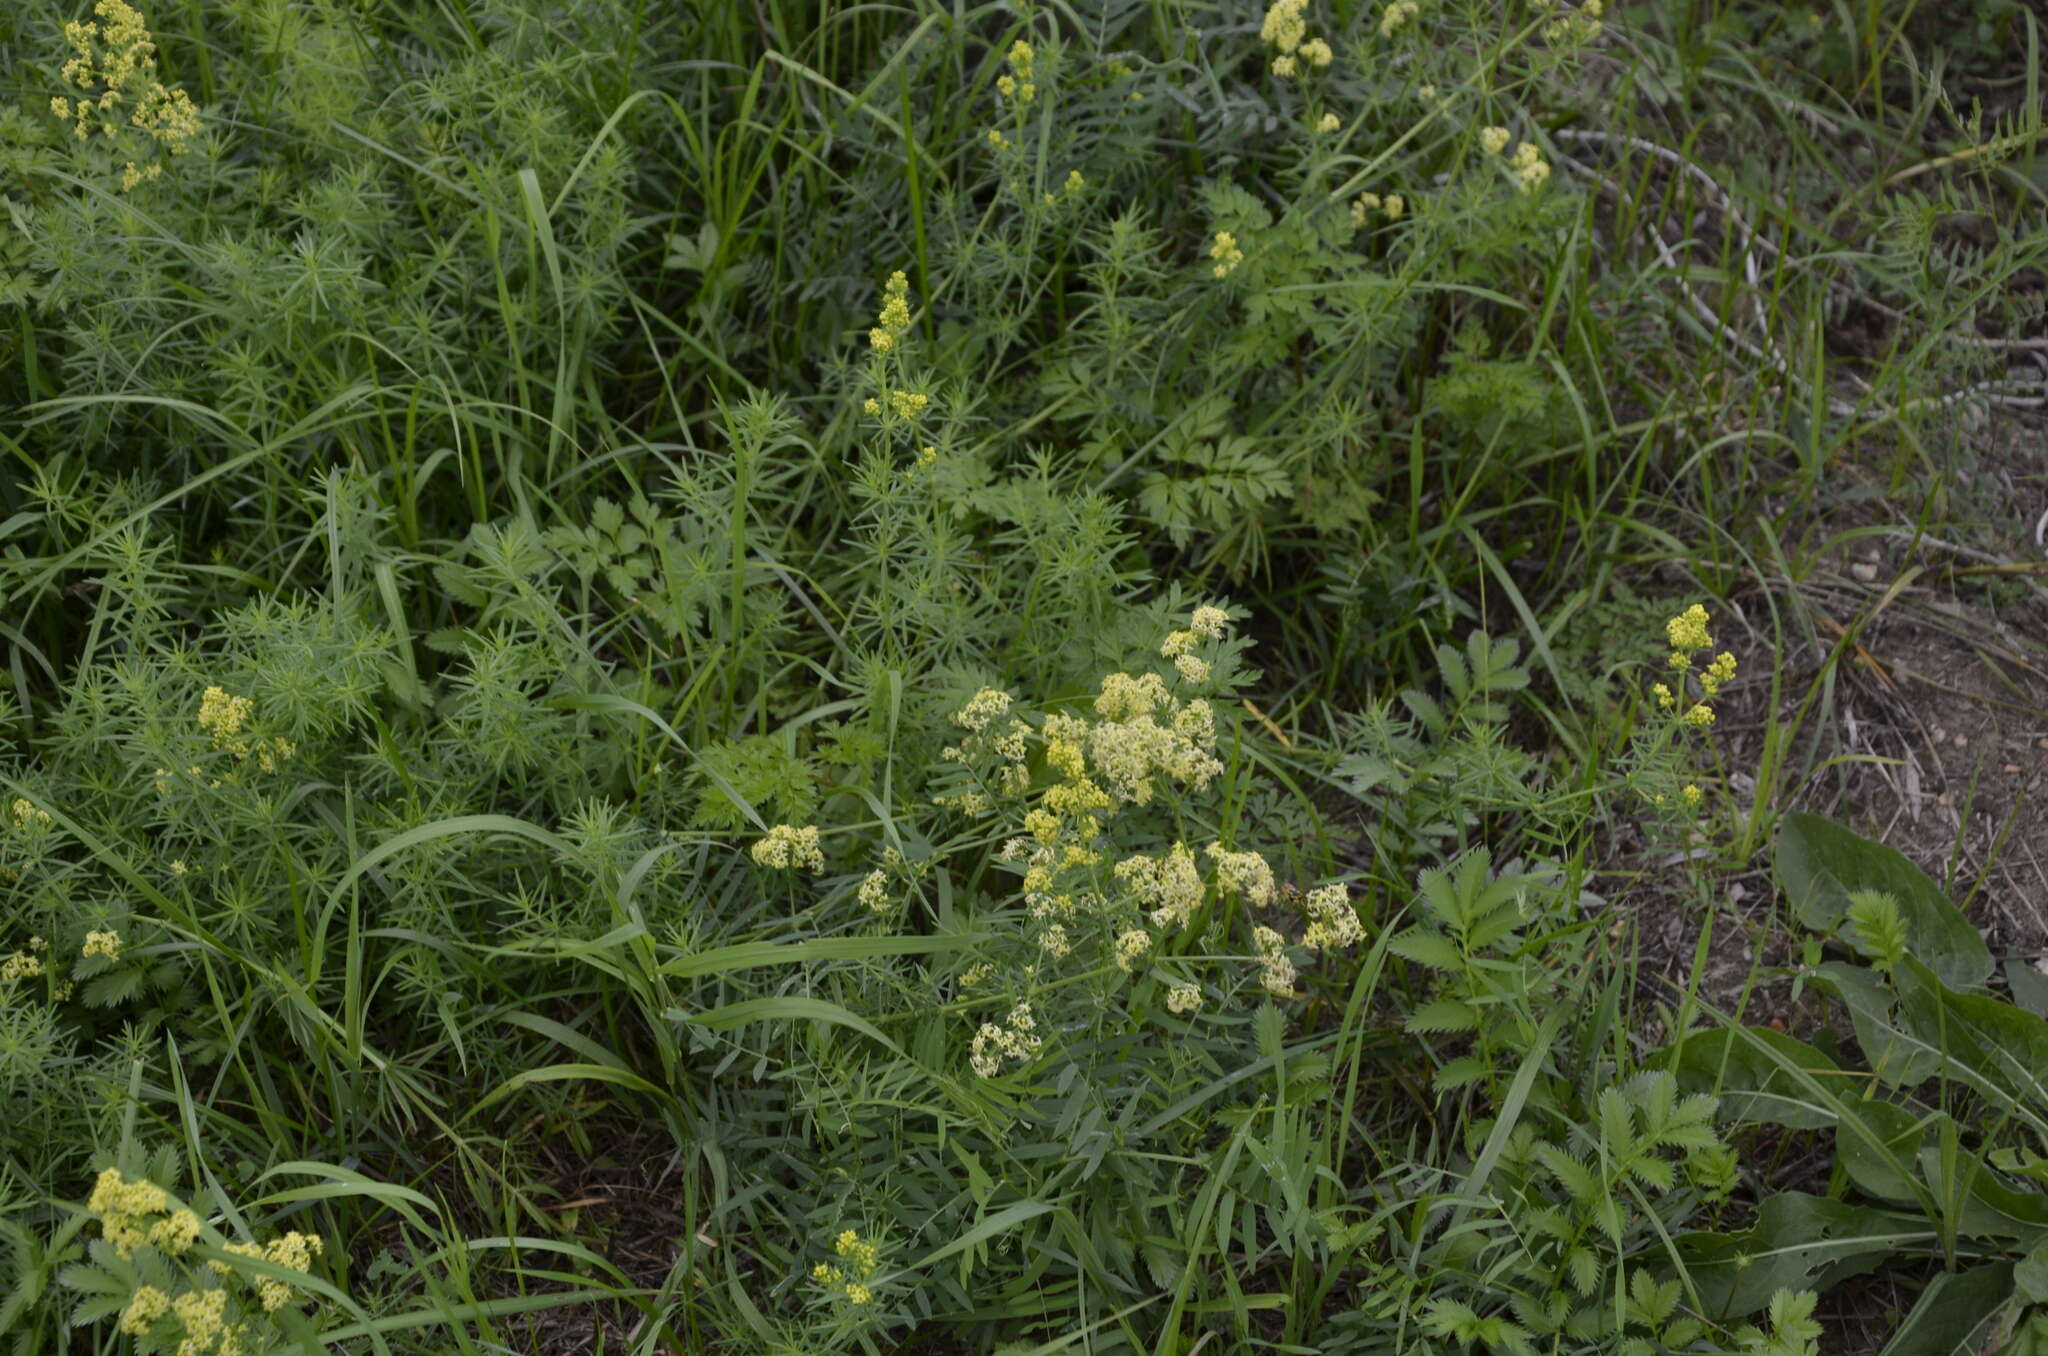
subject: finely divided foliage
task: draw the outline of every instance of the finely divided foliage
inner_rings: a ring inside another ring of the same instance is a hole
[[[242,1356],[289,1352],[1006,1352],[1816,1356],[1880,1273],[1896,1352],[2048,1350],[2048,1003],[2023,960],[2000,966],[1960,904],[1903,856],[1803,812],[1843,763],[1815,732],[1864,636],[1913,575],[1853,619],[1809,546],[1873,462],[1937,540],[1979,480],[1942,460],[1996,413],[2038,403],[2041,229],[2036,27],[2010,0],[1958,0],[1934,16],[1548,0],[1128,0],[867,5],[22,1],[0,17],[0,634],[0,1351]],[[1960,547],[1970,599],[2026,602],[2025,570]],[[1716,929],[1757,928],[1747,983],[1712,985]],[[1746,1025],[1739,1005],[1775,982],[1797,1027]]]

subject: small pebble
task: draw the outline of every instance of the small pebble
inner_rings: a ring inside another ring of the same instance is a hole
[[[1863,562],[1855,562],[1850,567],[1850,572],[1855,579],[1864,582],[1873,582],[1877,575],[1877,569],[1875,565]]]

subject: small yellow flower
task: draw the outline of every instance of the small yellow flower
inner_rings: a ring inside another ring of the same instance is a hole
[[[1318,133],[1327,135],[1337,132],[1342,127],[1342,120],[1333,112],[1325,112],[1317,122],[1316,127]]]
[[[1064,191],[1069,194],[1079,194],[1086,186],[1086,179],[1078,169],[1069,172],[1064,182]]]
[[[1276,47],[1281,53],[1293,53],[1306,39],[1306,25],[1303,15],[1308,0],[1276,0],[1269,7],[1263,19],[1260,35],[1261,41]]]
[[[1327,68],[1333,61],[1334,53],[1329,44],[1320,38],[1312,38],[1302,44],[1299,49],[1299,56],[1311,66],[1318,69]]]
[[[202,695],[201,707],[197,717],[198,726],[212,736],[216,747],[223,747],[242,730],[253,711],[253,703],[249,698],[233,695],[218,686],[209,686]]]
[[[750,853],[756,863],[767,868],[781,870],[808,869],[814,872],[822,872],[825,865],[820,842],[819,830],[814,826],[797,827],[779,823],[751,846]]]
[[[1709,727],[1714,723],[1715,715],[1711,708],[1706,703],[1697,703],[1685,713],[1683,720],[1687,725],[1703,729]]]
[[[922,393],[917,393],[901,390],[893,390],[890,395],[890,407],[898,417],[907,419],[915,417],[926,409],[929,403],[929,397]]]
[[[882,408],[877,398],[869,397],[863,401],[862,407],[863,413],[871,417],[879,416]]]
[[[1479,140],[1482,148],[1486,154],[1497,155],[1503,153],[1511,138],[1511,134],[1505,126],[1490,126],[1482,129],[1479,134]]]
[[[1717,696],[1721,688],[1733,680],[1736,672],[1737,662],[1733,653],[1723,652],[1700,674],[1701,688],[1709,699]]]
[[[143,1337],[156,1321],[170,1311],[171,1303],[168,1294],[153,1286],[145,1284],[137,1287],[121,1314],[118,1325],[121,1332],[134,1337]]]
[[[16,829],[25,831],[34,828],[46,828],[53,822],[50,814],[24,798],[17,798],[12,801],[10,808],[11,816]]]
[[[1661,708],[1668,710],[1674,709],[1676,699],[1670,687],[1663,683],[1653,684],[1652,692]]]
[[[1226,277],[1243,262],[1245,255],[1233,233],[1228,231],[1217,231],[1209,254],[1214,263],[1212,274],[1219,279]]]
[[[1296,58],[1291,55],[1283,55],[1275,58],[1271,65],[1271,71],[1275,77],[1285,79],[1294,77],[1297,70]]]
[[[40,958],[26,952],[16,952],[0,961],[0,983],[10,983],[44,974],[44,963]]]
[[[1414,0],[1393,0],[1383,12],[1379,28],[1380,35],[1387,38],[1419,13],[1419,4]]]
[[[1394,194],[1386,196],[1383,206],[1384,213],[1389,220],[1399,220],[1405,213],[1405,201],[1401,195]]]
[[[91,931],[86,934],[80,956],[88,958],[99,957],[109,960],[118,959],[122,946],[122,940],[116,931]]]
[[[1204,999],[1201,991],[1195,984],[1182,982],[1172,984],[1168,990],[1166,1001],[1169,1011],[1178,1014],[1187,1014],[1198,1010]]]
[[[845,1292],[848,1302],[855,1305],[866,1305],[872,1300],[872,1294],[868,1287],[859,1283],[849,1283],[846,1287]]]
[[[1694,784],[1688,784],[1681,790],[1681,797],[1689,807],[1696,807],[1701,804],[1703,797],[1702,789]]]
[[[1008,74],[1003,74],[996,79],[996,87],[1001,95],[1007,97],[1011,96],[1015,93],[1016,83],[1014,77]]]

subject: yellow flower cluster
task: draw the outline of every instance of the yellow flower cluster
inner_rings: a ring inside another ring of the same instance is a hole
[[[1113,871],[1156,928],[1186,927],[1205,896],[1206,885],[1201,876],[1194,852],[1177,841],[1162,857],[1134,855],[1119,862]]]
[[[781,870],[808,869],[814,872],[822,872],[825,865],[821,847],[819,830],[814,826],[797,827],[785,824],[777,824],[751,846],[750,853],[755,863],[765,868]]]
[[[1122,932],[1116,937],[1113,947],[1114,962],[1120,970],[1128,973],[1134,970],[1139,958],[1151,951],[1152,941],[1150,934],[1140,929],[1129,929]]]
[[[1036,1034],[1034,1017],[1029,1002],[1018,1002],[1011,1010],[1003,1024],[983,1023],[972,1040],[969,1063],[980,1077],[991,1078],[999,1074],[1006,1060],[1026,1062],[1035,1057],[1042,1047],[1042,1039]]]
[[[1488,126],[1480,130],[1478,138],[1483,151],[1489,155],[1498,155],[1503,153],[1512,139],[1510,131],[1504,126]]]
[[[198,1226],[190,1211],[182,1210],[170,1214],[166,1219],[152,1221],[148,1218],[171,1211],[168,1194],[160,1187],[145,1179],[127,1180],[117,1168],[109,1167],[99,1174],[86,1208],[100,1220],[102,1236],[122,1259],[130,1258],[137,1247],[148,1244],[172,1253],[182,1252],[197,1238]]]
[[[1601,18],[1604,8],[1602,0],[1583,0],[1577,9],[1568,8],[1560,18],[1544,27],[1543,34],[1546,41],[1554,45],[1583,44],[1598,36],[1604,26]],[[1552,7],[1554,0],[1537,0],[1537,7],[1547,9]]]
[[[843,1266],[820,1262],[813,1267],[811,1275],[814,1280],[843,1295],[850,1304],[863,1305],[870,1303],[873,1297],[869,1284],[879,1264],[879,1249],[872,1241],[863,1241],[855,1230],[842,1230],[835,1241],[835,1254],[844,1262]]]
[[[887,874],[881,870],[873,870],[865,876],[856,893],[857,901],[871,912],[882,912],[888,908],[889,902]]]
[[[124,1334],[135,1337],[143,1337],[156,1321],[170,1311],[170,1296],[153,1286],[145,1284],[137,1287],[132,1294],[118,1321],[119,1330]]]
[[[1350,207],[1350,221],[1354,230],[1363,229],[1373,213],[1382,213],[1389,221],[1398,220],[1405,214],[1405,200],[1401,195],[1391,194],[1383,198],[1377,194],[1368,192],[1361,195],[1353,201]]]
[[[1212,274],[1217,279],[1225,278],[1244,261],[1245,255],[1234,234],[1228,231],[1217,231],[1208,255],[1213,261]]]
[[[1216,882],[1219,895],[1241,894],[1255,907],[1263,908],[1272,902],[1276,894],[1275,878],[1270,865],[1258,852],[1226,850],[1219,842],[1210,844],[1205,851],[1216,866]]]
[[[1308,0],[1275,0],[1263,18],[1260,39],[1277,50],[1271,68],[1274,75],[1281,78],[1289,78],[1295,75],[1302,64],[1317,69],[1327,68],[1335,56],[1328,43],[1319,37],[1310,37],[1304,15]]]
[[[870,346],[878,353],[886,353],[893,349],[899,336],[909,328],[911,319],[908,303],[908,278],[901,269],[893,272],[885,285],[883,305],[878,316],[877,326],[869,331]]]
[[[952,714],[951,721],[962,728],[978,734],[986,731],[991,722],[1007,714],[1012,706],[1012,699],[1008,693],[999,689],[984,687],[975,694],[964,707]]]
[[[1381,37],[1388,37],[1417,15],[1420,7],[1416,0],[1391,0],[1382,13],[1379,29]]]
[[[1199,1009],[1203,1001],[1202,991],[1194,983],[1178,982],[1169,986],[1166,999],[1168,1010],[1176,1014],[1189,1014]]]
[[[324,1243],[319,1235],[290,1231],[266,1244],[252,1242],[228,1244],[223,1250],[237,1256],[264,1261],[302,1273],[310,1272],[312,1258],[324,1253]],[[291,1301],[295,1287],[283,1280],[260,1277],[253,1281],[259,1301],[267,1312],[274,1312]],[[217,1272],[228,1275],[231,1271],[229,1264],[213,1260],[208,1265]]]
[[[1524,141],[1517,146],[1509,162],[1520,191],[1525,194],[1532,193],[1550,177],[1552,167],[1541,158],[1540,150],[1532,142]]]
[[[273,772],[284,762],[295,756],[296,748],[290,741],[277,737],[251,741],[241,736],[253,712],[252,699],[231,694],[217,686],[209,686],[202,695],[201,705],[196,720],[201,729],[211,736],[215,748],[227,751],[240,762],[255,757],[262,772]],[[158,769],[158,790],[165,789],[166,770]]]
[[[0,983],[10,983],[43,975],[45,967],[40,954],[47,949],[47,942],[39,936],[31,936],[25,950],[13,953],[0,962]]]
[[[1669,665],[1677,676],[1680,689],[1676,692],[1663,683],[1655,684],[1652,690],[1663,710],[1676,710],[1684,693],[1686,675],[1691,671],[1695,655],[1713,647],[1708,614],[1702,605],[1694,604],[1684,612],[1669,619],[1666,624],[1666,636],[1671,646]],[[1732,653],[1722,651],[1697,676],[1703,699],[1690,705],[1681,717],[1688,725],[1705,729],[1713,724],[1714,712],[1709,704],[1735,676],[1738,662]]]
[[[1363,939],[1363,930],[1344,885],[1331,883],[1309,891],[1304,906],[1311,922],[1303,938],[1303,945],[1312,950],[1332,950],[1352,945]]]
[[[1087,758],[1117,801],[1147,805],[1154,794],[1153,777],[1161,775],[1200,792],[1223,768],[1212,752],[1216,736],[1214,711],[1205,699],[1182,701],[1168,694],[1163,680],[1156,674],[1130,675],[1117,672],[1104,678],[1093,709],[1102,719],[1087,728]],[[1189,672],[1176,661],[1184,676]]]
[[[36,806],[25,798],[17,798],[12,801],[10,808],[12,819],[16,829],[26,831],[32,828],[45,828],[53,822],[48,812]]]
[[[177,1349],[177,1356],[204,1356],[218,1347],[219,1356],[232,1356],[240,1350],[239,1333],[230,1329],[225,1320],[227,1293],[223,1288],[189,1291],[178,1296],[172,1304],[173,1314],[185,1329],[185,1335]]]
[[[1317,122],[1316,129],[1318,133],[1327,135],[1337,132],[1342,127],[1342,121],[1335,112],[1325,112]]]
[[[100,957],[111,961],[119,958],[122,947],[122,940],[116,931],[90,931],[86,934],[80,956],[87,958]]]
[[[131,108],[126,123],[173,155],[183,154],[201,126],[197,109],[184,91],[167,89],[156,77],[156,46],[141,14],[122,0],[100,0],[94,11],[97,20],[68,22],[63,32],[74,53],[60,71],[65,84],[83,91],[78,97],[56,96],[50,101],[52,116],[71,125],[75,139],[86,140],[95,127],[108,140],[120,134],[117,110],[126,104]],[[159,161],[140,167],[131,160],[125,167],[121,186],[125,192],[162,174]]]
[[[1287,943],[1283,935],[1269,927],[1261,925],[1254,928],[1254,943],[1261,971],[1260,982],[1267,991],[1277,997],[1291,997],[1297,974],[1296,968],[1286,954]]]
[[[1036,86],[1033,82],[1035,55],[1034,49],[1021,39],[1013,43],[1005,58],[1010,70],[997,78],[996,87],[1005,98],[1013,98],[1019,106],[1028,106],[1036,96]]]

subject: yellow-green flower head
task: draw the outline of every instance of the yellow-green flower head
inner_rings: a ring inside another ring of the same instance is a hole
[[[46,828],[53,822],[48,812],[36,806],[27,799],[17,797],[11,803],[10,810],[13,823],[17,829],[25,831],[35,828]]]
[[[1666,624],[1667,637],[1673,649],[1687,653],[1710,648],[1712,640],[1708,630],[1710,616],[1702,605],[1694,604],[1684,612],[1668,620]]]
[[[770,869],[785,870],[806,868],[814,872],[822,872],[825,865],[820,842],[819,830],[814,826],[797,827],[779,823],[751,846],[750,853],[757,864]]]
[[[1695,784],[1688,784],[1681,790],[1681,797],[1689,807],[1698,807],[1703,799],[1703,791]]]
[[[1380,35],[1387,38],[1419,13],[1419,4],[1414,0],[1392,0],[1383,12],[1379,28]]]
[[[153,1324],[170,1311],[171,1304],[170,1297],[163,1291],[145,1283],[134,1290],[118,1321],[119,1330],[126,1335],[139,1338],[147,1334]]]
[[[1700,674],[1701,687],[1708,698],[1717,696],[1721,688],[1733,680],[1736,672],[1737,662],[1733,653],[1723,652]]]
[[[1269,7],[1263,19],[1260,34],[1261,41],[1275,47],[1282,53],[1294,53],[1306,38],[1307,32],[1304,14],[1308,0],[1276,0]]]
[[[1228,231],[1219,231],[1215,234],[1209,254],[1214,263],[1212,274],[1219,279],[1226,277],[1244,261],[1245,255],[1234,234]]]
[[[1187,1014],[1198,1010],[1202,1003],[1203,997],[1201,990],[1192,983],[1179,982],[1171,985],[1167,991],[1166,1004],[1170,1012],[1178,1014]]]
[[[1328,43],[1319,37],[1310,39],[1301,44],[1298,53],[1300,59],[1317,69],[1327,68],[1332,62],[1334,55],[1333,50]]]
[[[218,686],[209,686],[203,694],[197,722],[201,729],[211,735],[217,748],[222,747],[240,733],[253,711],[253,703],[249,698],[233,695]]]
[[[81,951],[81,956],[87,958],[98,957],[110,960],[118,959],[122,946],[122,940],[117,932],[109,931],[91,931],[86,934]]]
[[[1484,152],[1489,155],[1497,155],[1503,153],[1511,138],[1511,134],[1507,128],[1502,126],[1489,126],[1482,129],[1479,134],[1479,142]]]
[[[1685,723],[1696,728],[1709,728],[1714,722],[1715,716],[1711,708],[1706,703],[1698,703],[1691,707],[1683,717]]]

